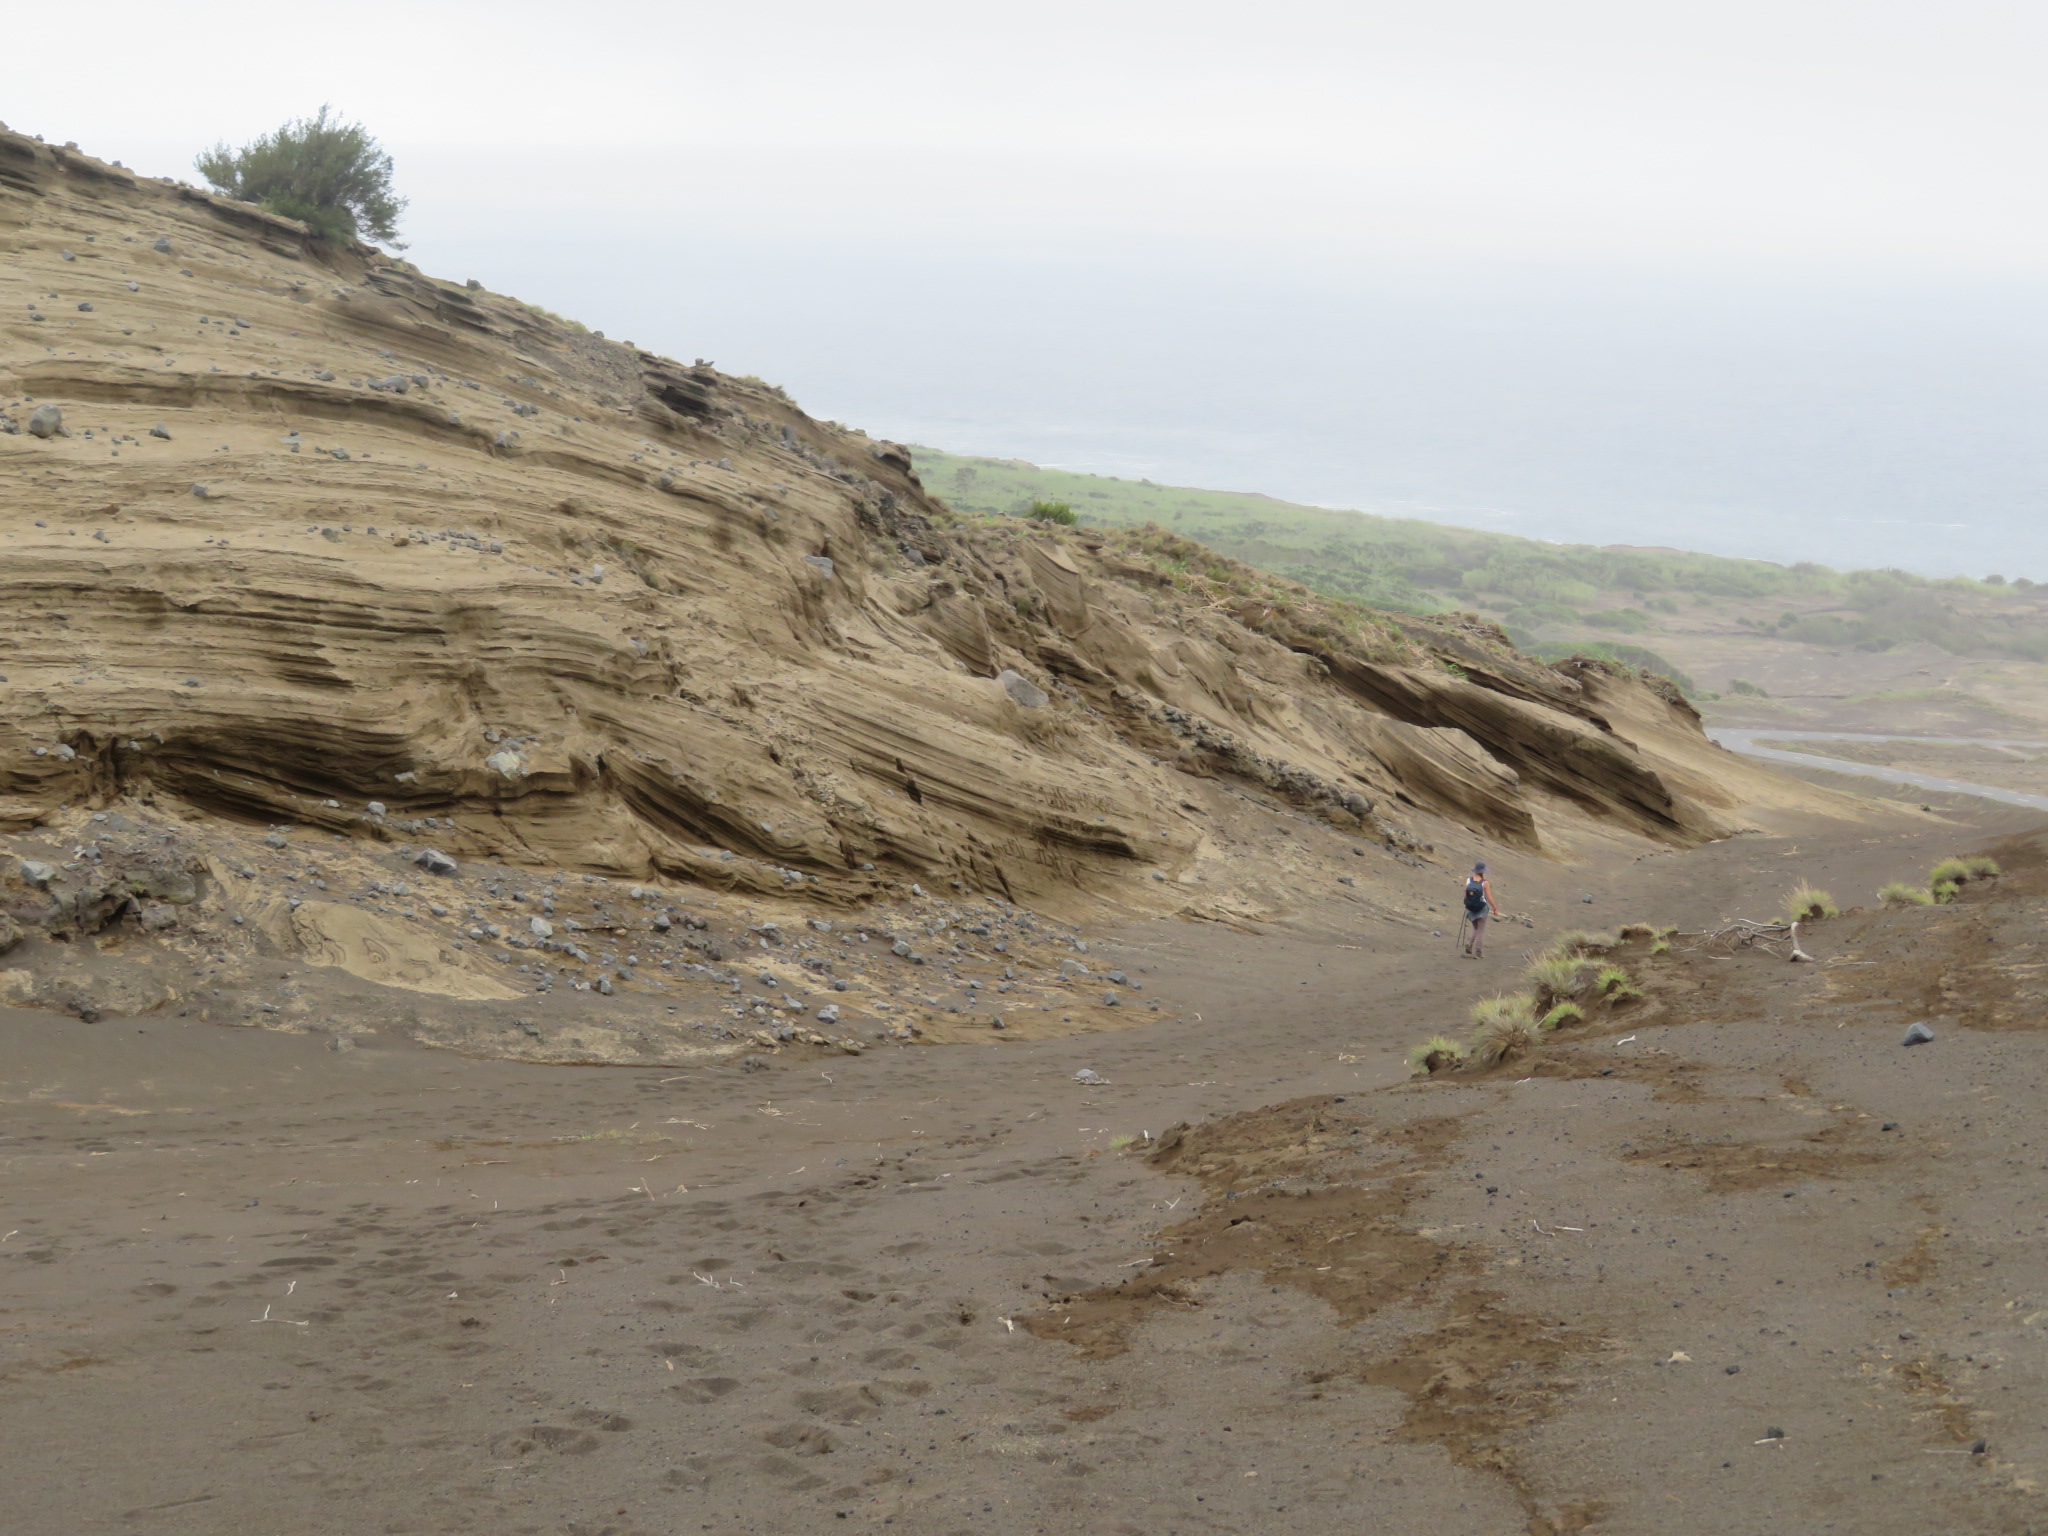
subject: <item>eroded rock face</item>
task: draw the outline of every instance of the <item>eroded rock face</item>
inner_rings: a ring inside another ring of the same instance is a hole
[[[61,411],[69,436],[12,435],[0,457],[0,526],[13,536],[0,575],[0,831],[130,799],[257,823],[405,844],[455,862],[486,856],[848,903],[913,878],[1054,904],[1080,890],[1167,910],[1185,898],[1152,874],[1189,868],[1211,836],[1187,800],[1189,777],[1229,779],[1292,803],[1359,837],[1412,842],[1402,806],[1534,847],[1552,818],[1593,818],[1666,842],[1715,836],[1743,798],[1684,708],[1610,674],[1575,676],[1519,659],[1494,631],[1406,621],[1363,637],[1303,632],[1281,608],[1219,604],[1170,585],[1128,537],[959,522],[924,493],[906,450],[810,419],[776,389],[604,342],[517,303],[364,251],[324,253],[291,221],[0,132],[0,304],[55,291],[83,303],[0,345],[0,408]],[[56,270],[58,228],[79,258]]]

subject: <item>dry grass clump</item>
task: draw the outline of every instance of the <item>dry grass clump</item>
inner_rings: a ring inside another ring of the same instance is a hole
[[[1524,1053],[1533,1045],[1537,1032],[1537,999],[1530,993],[1518,993],[1481,1000],[1472,1007],[1471,1018],[1477,1029],[1466,1051],[1468,1065],[1483,1070]]]
[[[1583,1009],[1575,1003],[1567,1001],[1557,1003],[1539,1021],[1539,1032],[1548,1033],[1572,1024],[1583,1022],[1585,1015]]]
[[[1969,857],[1952,857],[1940,860],[1929,873],[1929,888],[1944,885],[1958,887],[1973,880],[1990,878],[2000,874],[2000,867],[1995,860],[1982,855]]]
[[[1932,881],[1928,888],[1932,900],[1937,904],[1945,904],[1953,901],[1959,893],[1960,888],[1956,883],[1948,881]]]
[[[1533,990],[1540,1006],[1564,1000],[1577,995],[1583,985],[1584,973],[1590,962],[1583,958],[1553,955],[1535,960],[1523,973],[1523,980]]]
[[[1638,940],[1657,936],[1658,931],[1652,925],[1641,923],[1629,923],[1621,926],[1618,932],[1622,940]]]
[[[1438,1035],[1413,1048],[1407,1054],[1406,1061],[1412,1076],[1422,1076],[1455,1069],[1463,1065],[1465,1058],[1464,1048],[1461,1043],[1446,1036]]]
[[[1648,952],[1652,957],[1669,953],[1672,947],[1668,939],[1658,938],[1651,946]]]
[[[1803,883],[1787,894],[1785,908],[1788,917],[1794,921],[1807,921],[1837,915],[1839,909],[1830,893],[1814,886]]]
[[[1515,993],[1483,999],[1473,1005],[1470,1017],[1475,1026],[1482,1028],[1494,1023],[1505,1021],[1533,1022],[1537,1013],[1537,1000],[1530,993]]]
[[[1499,1018],[1483,1026],[1474,1037],[1468,1051],[1468,1063],[1476,1069],[1485,1070],[1525,1054],[1534,1044],[1538,1026],[1526,1018]]]
[[[1544,951],[1544,958],[1600,955],[1609,952],[1630,935],[1624,929],[1620,934],[1585,930],[1571,930],[1557,936]]]
[[[1880,888],[1878,895],[1881,905],[1887,907],[1901,907],[1913,905],[1932,905],[1937,900],[1930,888],[1918,887],[1906,882],[1891,882]]]

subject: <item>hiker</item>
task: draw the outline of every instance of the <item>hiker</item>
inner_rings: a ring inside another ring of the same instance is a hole
[[[1475,958],[1483,958],[1483,948],[1486,930],[1490,918],[1499,914],[1493,900],[1487,875],[1487,864],[1480,862],[1475,864],[1465,883],[1463,895],[1465,915],[1470,931],[1462,952]]]

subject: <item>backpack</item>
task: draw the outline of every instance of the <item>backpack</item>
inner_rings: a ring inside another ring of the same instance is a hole
[[[1488,911],[1490,903],[1486,894],[1484,882],[1479,876],[1468,877],[1464,892],[1464,907],[1468,917],[1476,918]]]

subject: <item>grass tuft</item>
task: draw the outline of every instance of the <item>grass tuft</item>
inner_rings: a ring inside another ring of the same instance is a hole
[[[1928,889],[1933,901],[1938,904],[1946,904],[1955,900],[1959,892],[1959,885],[1950,881],[1931,881]]]
[[[1586,956],[1604,954],[1616,947],[1627,935],[1625,931],[1620,934],[1587,930],[1573,930],[1557,935],[1543,953],[1543,958]]]
[[[1539,1022],[1539,1031],[1547,1033],[1584,1020],[1583,1008],[1571,1002],[1560,1002],[1550,1009]]]
[[[1640,996],[1640,991],[1633,986],[1631,978],[1626,970],[1618,966],[1607,966],[1600,969],[1594,981],[1594,995],[1613,1001]]]
[[[1622,940],[1636,940],[1654,937],[1657,931],[1652,925],[1641,923],[1630,923],[1620,926],[1619,935]]]
[[[1495,1022],[1510,1021],[1532,1024],[1537,1016],[1537,999],[1527,992],[1497,996],[1481,1000],[1473,1005],[1470,1015],[1473,1024],[1482,1029]]]
[[[1788,917],[1795,921],[1806,921],[1837,915],[1839,909],[1830,893],[1808,884],[1802,884],[1787,894],[1785,908]]]
[[[2000,874],[2000,868],[1995,860],[1985,856],[1953,857],[1940,860],[1929,873],[1929,887],[1945,884],[1958,887],[1970,880],[1988,878]]]
[[[1668,939],[1659,938],[1651,946],[1648,953],[1653,956],[1661,955],[1669,953],[1672,947]]]
[[[1528,1017],[1495,1017],[1482,1026],[1475,1035],[1468,1050],[1468,1065],[1479,1070],[1488,1069],[1526,1053],[1533,1046],[1537,1027]]]
[[[1589,962],[1581,958],[1560,956],[1538,959],[1523,972],[1523,980],[1541,1000],[1554,1002],[1576,995],[1583,983],[1583,974]]]
[[[1931,905],[1936,899],[1930,889],[1916,886],[1905,882],[1891,882],[1880,888],[1878,894],[1881,905],[1888,907],[1902,907],[1912,905]]]
[[[1407,1053],[1406,1061],[1412,1076],[1430,1075],[1440,1071],[1454,1070],[1464,1063],[1464,1048],[1461,1043],[1446,1036],[1438,1035],[1413,1048]]]

